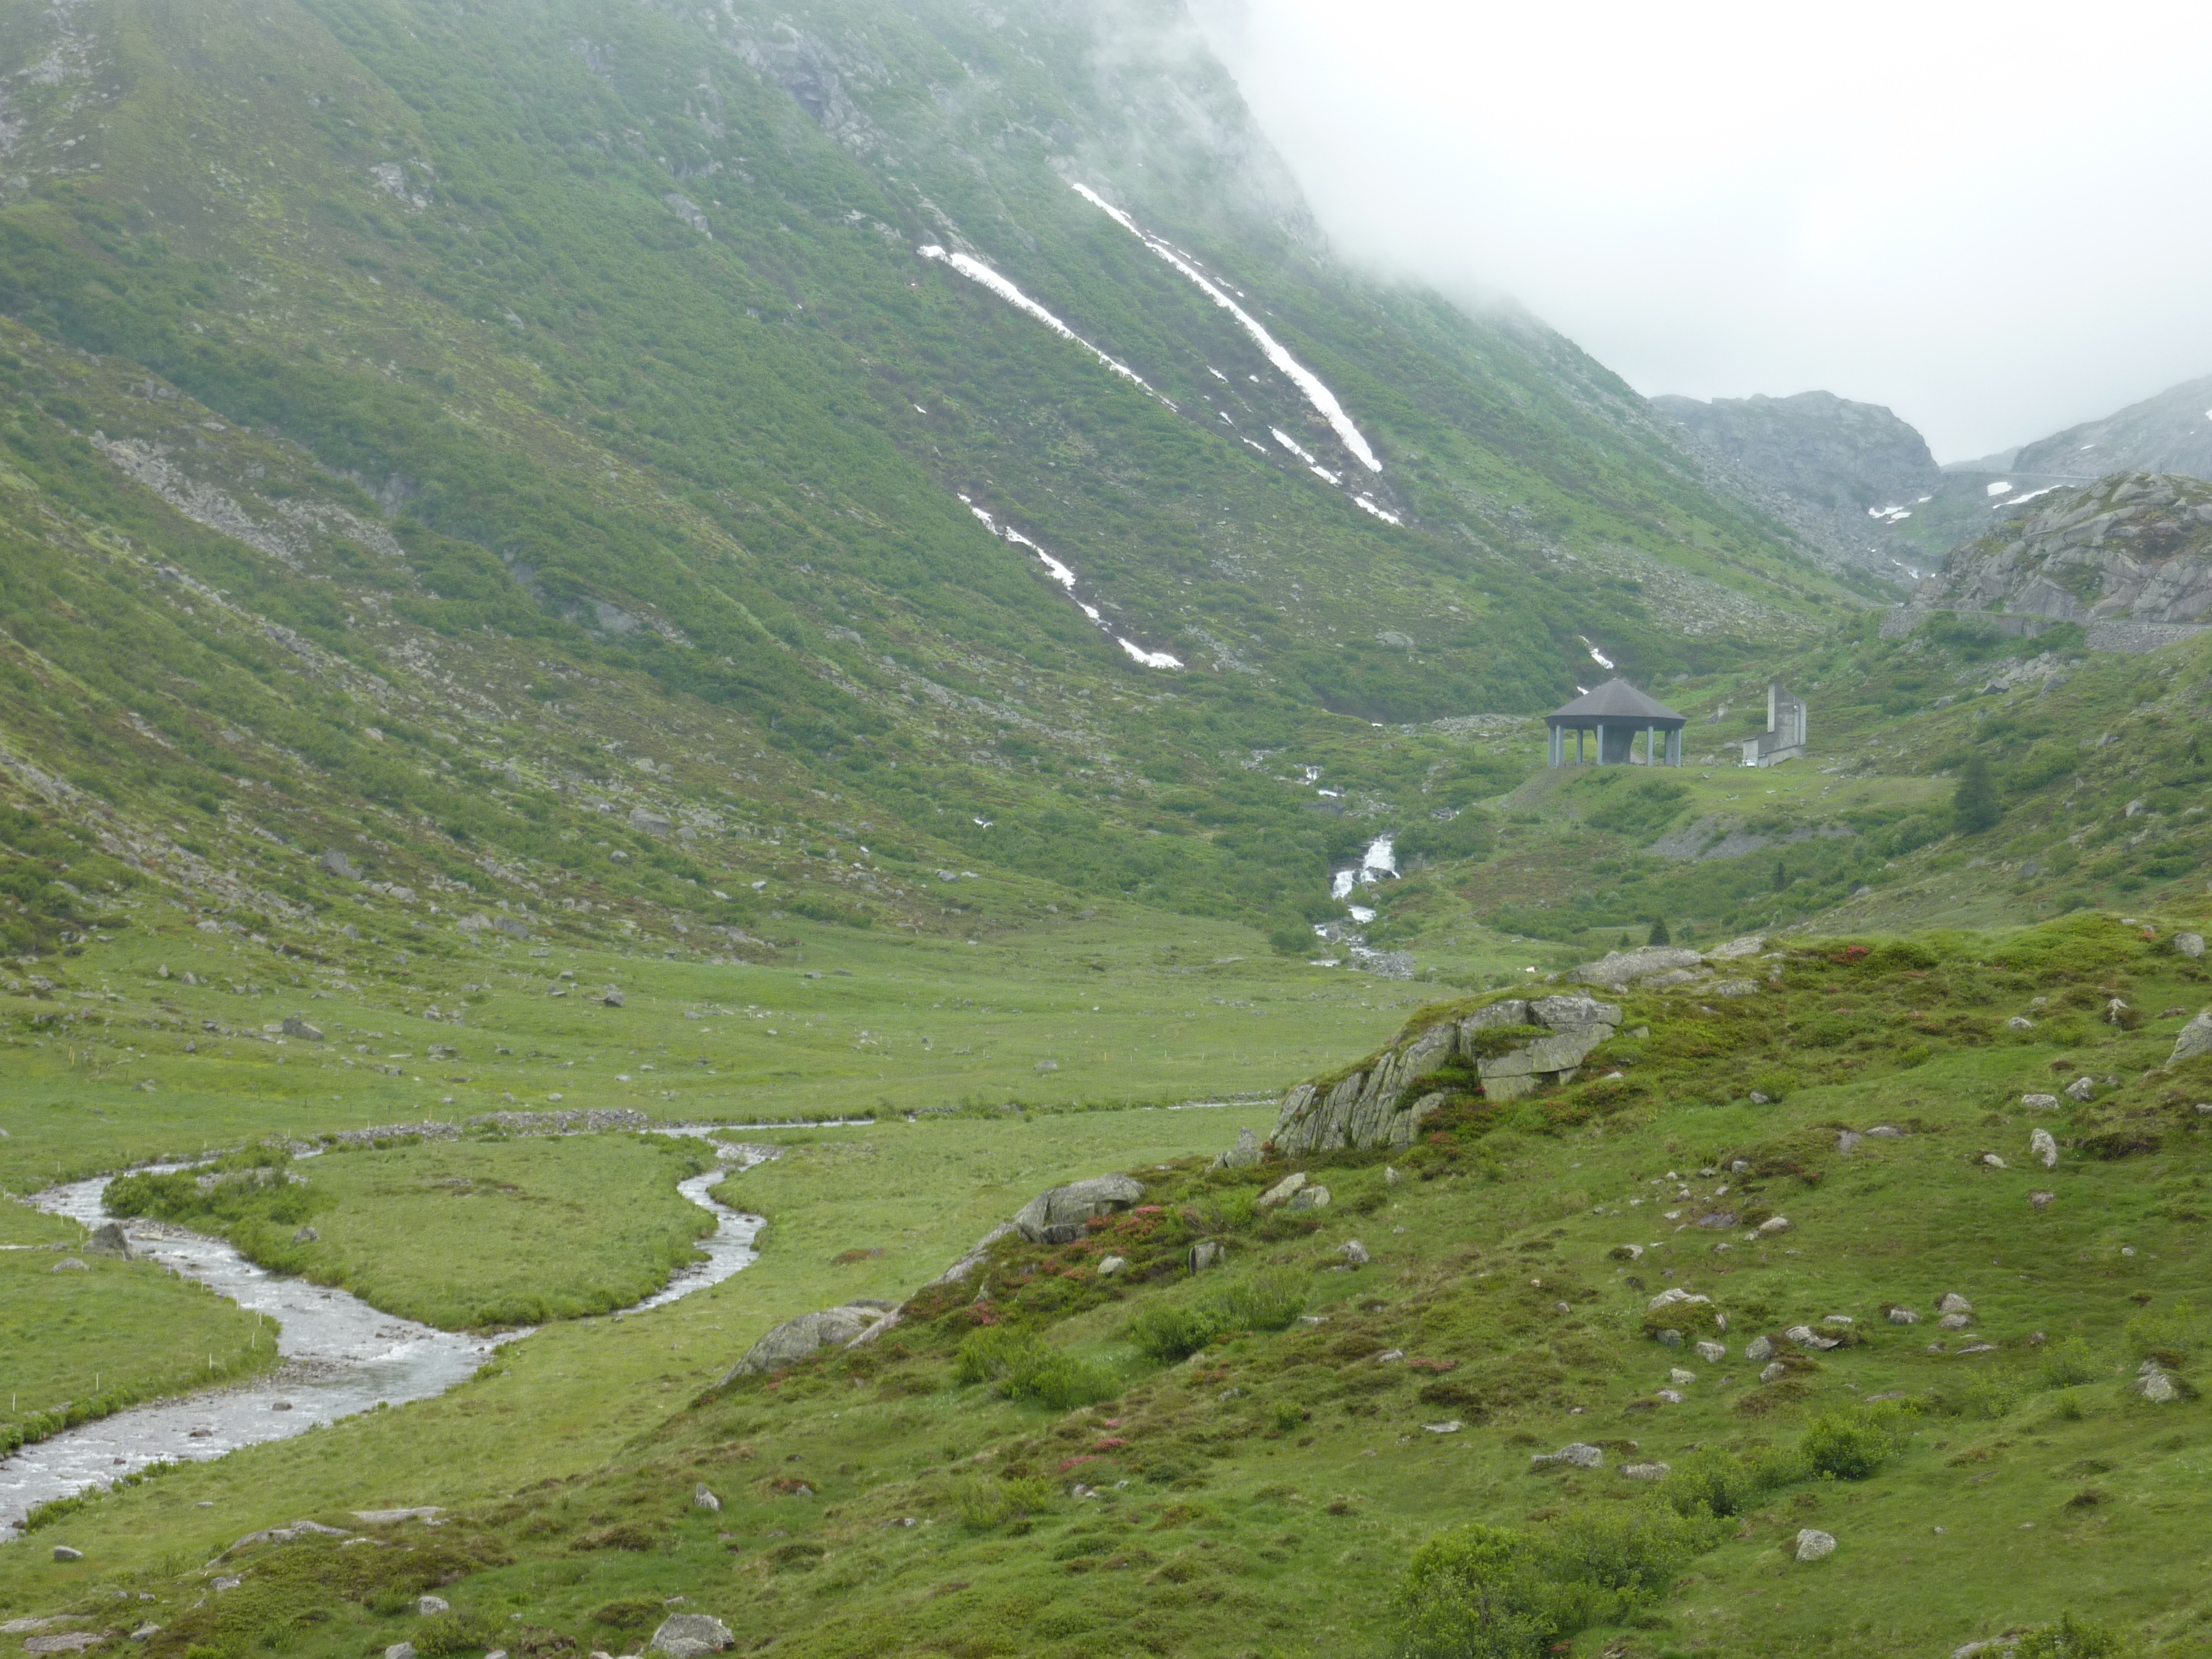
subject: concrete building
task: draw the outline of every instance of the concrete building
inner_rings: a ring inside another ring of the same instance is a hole
[[[1745,766],[1768,766],[1805,757],[1808,751],[1808,708],[1803,700],[1787,691],[1778,683],[1769,684],[1766,732],[1738,743]]]
[[[1682,765],[1682,732],[1687,718],[1644,694],[1621,678],[1615,678],[1567,703],[1546,718],[1550,730],[1550,765],[1555,768],[1569,763]],[[1594,753],[1585,753],[1584,733],[1595,732]],[[1568,757],[1567,733],[1574,734],[1572,758]],[[1638,737],[1643,738],[1643,755],[1636,753]]]

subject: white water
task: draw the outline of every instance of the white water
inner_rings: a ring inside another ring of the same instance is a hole
[[[124,1224],[134,1255],[158,1262],[281,1324],[276,1344],[286,1364],[274,1374],[187,1398],[133,1407],[29,1445],[0,1463],[0,1525],[14,1533],[31,1509],[52,1499],[104,1486],[157,1462],[207,1462],[243,1447],[286,1437],[378,1407],[434,1397],[474,1375],[500,1344],[527,1336],[528,1330],[489,1338],[450,1333],[381,1312],[343,1290],[327,1289],[257,1267],[226,1242],[158,1223],[133,1219]],[[757,1259],[753,1244],[764,1219],[723,1206],[707,1193],[730,1171],[720,1166],[678,1183],[684,1196],[716,1216],[716,1231],[698,1243],[706,1258],[678,1270],[661,1290],[626,1312],[654,1309],[726,1279]],[[51,1188],[30,1199],[37,1208],[94,1226],[109,1218],[101,1202],[111,1176]],[[717,1147],[741,1169],[773,1155],[766,1148]],[[692,1125],[672,1132],[703,1138],[712,1132]]]

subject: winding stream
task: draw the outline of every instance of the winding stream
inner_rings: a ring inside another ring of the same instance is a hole
[[[528,1335],[527,1329],[490,1338],[447,1332],[380,1311],[346,1291],[275,1273],[254,1265],[226,1241],[134,1218],[124,1223],[133,1255],[161,1264],[281,1324],[276,1344],[284,1365],[250,1382],[125,1410],[23,1448],[0,1465],[0,1536],[17,1536],[27,1511],[42,1503],[112,1482],[159,1461],[206,1462],[246,1446],[288,1437],[364,1411],[436,1396],[472,1376],[501,1343]],[[714,1184],[773,1155],[769,1148],[714,1144],[723,1164],[678,1183],[683,1196],[716,1216],[716,1231],[697,1243],[705,1257],[677,1271],[661,1290],[623,1311],[632,1313],[659,1307],[728,1278],[751,1263],[763,1218],[732,1209],[708,1194]],[[102,1201],[111,1176],[56,1187],[31,1197],[35,1207],[94,1226],[108,1219]],[[689,1127],[678,1132],[705,1138],[712,1132]]]

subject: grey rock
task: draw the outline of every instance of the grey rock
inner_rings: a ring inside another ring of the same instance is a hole
[[[603,1006],[617,1009],[625,1006],[624,994],[619,988],[611,985],[605,988],[599,999]]]
[[[1100,1261],[1096,1270],[1097,1276],[1103,1278],[1113,1276],[1126,1268],[1127,1265],[1126,1258],[1117,1255],[1108,1255]]]
[[[1726,1358],[1727,1350],[1724,1345],[1711,1340],[1701,1340],[1694,1345],[1694,1352],[1702,1361],[1710,1364],[1716,1364]]]
[[[1763,933],[1738,937],[1705,953],[1705,960],[1709,963],[1717,963],[1761,954],[1765,949],[1766,939]]]
[[[1820,1560],[1833,1553],[1837,1547],[1837,1540],[1831,1534],[1819,1529],[1805,1528],[1797,1534],[1795,1559],[1802,1563]]]
[[[1687,948],[1661,945],[1639,947],[1626,951],[1612,951],[1601,960],[1575,968],[1571,976],[1579,982],[1620,988],[1673,971],[1686,971],[1705,966],[1701,954]]]
[[[1745,1347],[1744,1357],[1748,1363],[1762,1364],[1772,1358],[1774,1352],[1772,1343],[1767,1336],[1762,1334],[1754,1337]]]
[[[1972,1316],[1975,1310],[1968,1299],[1955,1291],[1944,1295],[1938,1305],[1938,1313],[1945,1315],[1959,1315]]]
[[[1384,1170],[1384,1181],[1386,1185],[1400,1185],[1405,1179],[1404,1174],[1393,1165],[1386,1165]]]
[[[723,1387],[738,1378],[786,1369],[828,1347],[845,1346],[886,1317],[879,1309],[849,1304],[802,1316],[774,1327],[720,1380]]]
[[[1765,1365],[1759,1374],[1761,1383],[1771,1383],[1781,1379],[1788,1375],[1788,1367],[1778,1360]]]
[[[1070,1243],[1085,1234],[1088,1219],[1095,1216],[1126,1211],[1141,1200],[1144,1191],[1142,1185],[1127,1175],[1113,1174],[1091,1178],[1050,1189],[1030,1201],[1013,1217],[1013,1225],[1031,1243],[1056,1244]]]
[[[159,1633],[163,1627],[149,1620],[129,1632],[129,1639],[135,1642],[144,1642]]]
[[[1792,1224],[1786,1217],[1775,1216],[1764,1222],[1754,1231],[1760,1237],[1772,1237],[1790,1231]]]
[[[1188,1267],[1194,1273],[1209,1270],[1222,1264],[1226,1259],[1225,1247],[1218,1241],[1200,1241],[1191,1247],[1188,1255]]]
[[[89,1272],[88,1264],[76,1257],[65,1257],[49,1270],[52,1273],[74,1272]]]
[[[1301,1189],[1291,1196],[1286,1207],[1292,1212],[1307,1211],[1328,1206],[1331,1201],[1330,1189],[1323,1185],[1310,1185]]]
[[[1499,1026],[1518,1026],[1540,1023],[1529,1013],[1529,1002],[1524,999],[1508,999],[1484,1006],[1460,1019],[1459,1029],[1462,1035]]]
[[[2177,952],[2191,959],[2201,958],[2205,954],[2205,941],[2202,935],[2194,932],[2183,932],[2176,934],[2172,941]]]
[[[2095,1088],[2094,1079],[2084,1075],[2068,1086],[2063,1093],[2078,1103],[2086,1103],[2093,1098]],[[2212,1021],[2207,1021],[2207,1048],[2212,1048]],[[2181,1042],[2177,1040],[2176,1056],[2180,1056]],[[2185,1039],[2189,1034],[2189,1028],[2185,1028],[2181,1036]]]
[[[1562,1466],[1593,1469],[1603,1467],[1603,1450],[1599,1447],[1583,1443],[1571,1443],[1554,1454],[1533,1455],[1531,1459],[1532,1469],[1540,1469]]]
[[[2055,1168],[2058,1159],[2058,1149],[2056,1141],[2047,1130],[2038,1127],[2032,1131],[2031,1142],[2032,1153],[2048,1169]]]
[[[428,1617],[451,1611],[450,1603],[446,1599],[434,1595],[424,1594],[418,1597],[416,1609],[418,1616]]]
[[[2007,1029],[2016,1033],[2024,1033],[2033,1030],[2033,1021],[2026,1016],[2015,1015],[2008,1018],[2006,1023]]]
[[[1756,981],[1745,979],[1723,981],[1713,987],[1713,995],[1724,999],[1741,997],[1758,994],[1761,988]]]
[[[629,815],[629,823],[632,828],[659,839],[664,839],[672,833],[674,826],[670,817],[640,806],[633,808]]]
[[[417,1651],[413,1643],[403,1641],[388,1646],[384,1650],[384,1659],[417,1659]]]
[[[2155,1403],[2168,1403],[2184,1397],[2182,1390],[2172,1376],[2154,1360],[2146,1359],[2130,1387],[2147,1401]]]
[[[131,1252],[121,1222],[110,1220],[101,1224],[94,1229],[83,1248],[87,1253],[130,1260]]]
[[[1856,1132],[1846,1129],[1839,1133],[1838,1139],[1838,1150],[1841,1155],[1850,1156],[1862,1142],[1863,1137]]]
[[[1916,1310],[1899,1305],[1888,1308],[1885,1315],[1889,1323],[1900,1326],[1909,1326],[1918,1322],[1920,1316]]]
[[[1789,1340],[1801,1346],[1826,1351],[1839,1346],[1838,1340],[1823,1335],[1810,1327],[1801,1324],[1789,1328],[1784,1334]]]
[[[1906,1132],[1898,1127],[1888,1125],[1877,1125],[1865,1132],[1869,1138],[1902,1139],[1906,1137]]]
[[[1751,1103],[1757,1105],[1765,1105],[1772,1103],[1772,1097],[1762,1091],[1755,1090],[1749,1092],[1748,1097]]]
[[[1362,1242],[1357,1239],[1352,1239],[1340,1246],[1336,1253],[1340,1255],[1348,1262],[1356,1266],[1368,1264],[1371,1259],[1369,1252]]]
[[[84,1554],[82,1551],[69,1546],[57,1544],[52,1548],[52,1559],[65,1562],[84,1559]]]
[[[1260,1207],[1272,1207],[1286,1202],[1308,1185],[1309,1178],[1304,1171],[1298,1171],[1287,1176],[1261,1195],[1257,1203]]]
[[[1255,1131],[1247,1126],[1241,1130],[1236,1146],[1217,1155],[1210,1167],[1220,1170],[1253,1168],[1261,1162],[1262,1152]]]
[[[345,879],[356,878],[356,871],[349,856],[344,851],[333,848],[326,850],[318,861],[319,867],[327,872]]]
[[[298,1013],[286,1016],[281,1024],[284,1036],[307,1041],[319,1042],[325,1040],[325,1033]]]
[[[2004,1159],[1999,1155],[1993,1153],[1985,1153],[1980,1161],[1986,1166],[2001,1170],[2008,1167]]]
[[[1577,1029],[1592,1025],[1619,1026],[1623,1016],[1620,1006],[1582,995],[1555,995],[1533,1000],[1527,1005],[1531,1022],[1557,1030]]]
[[[2172,1064],[2212,1052],[2212,1008],[2200,1012],[2186,1024],[2178,1035],[2167,1064]],[[2075,1097],[2084,1100],[2087,1097],[2086,1093]]]
[[[1683,1334],[1679,1330],[1669,1328],[1658,1330],[1655,1334],[1655,1339],[1661,1346],[1671,1349],[1678,1349],[1682,1346],[1685,1340]]]
[[[1671,1474],[1671,1466],[1663,1462],[1646,1462],[1623,1466],[1620,1472],[1623,1477],[1633,1480],[1650,1482],[1663,1480]]]
[[[703,1656],[725,1650],[733,1644],[736,1638],[720,1620],[707,1615],[686,1613],[672,1616],[657,1629],[648,1645],[650,1650],[659,1651],[672,1659],[703,1659]]]
[[[694,1484],[693,1506],[715,1513],[720,1513],[722,1507],[721,1499],[702,1482]]]
[[[1940,1329],[1956,1330],[1967,1328],[1972,1323],[1971,1316],[1961,1313],[1953,1313],[1942,1316],[1937,1322]]]
[[[1668,1381],[1675,1388],[1685,1388],[1693,1385],[1698,1380],[1696,1374],[1683,1368],[1676,1367],[1670,1370]]]
[[[319,1231],[310,1225],[303,1225],[295,1231],[292,1241],[295,1244],[299,1244],[319,1242]]]
[[[2046,1093],[2028,1093],[2021,1097],[2021,1103],[2023,1108],[2033,1110],[2049,1110],[2060,1109],[2060,1100],[2057,1095]]]
[[[2054,1201],[2057,1195],[2054,1192],[2044,1190],[2033,1192],[2029,1194],[2029,1200],[2033,1207],[2039,1212],[2045,1210]]]

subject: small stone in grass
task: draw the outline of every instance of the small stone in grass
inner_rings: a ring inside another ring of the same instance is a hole
[[[1832,1554],[1837,1547],[1837,1540],[1832,1535],[1817,1529],[1805,1528],[1798,1533],[1796,1542],[1795,1559],[1801,1563],[1820,1560]]]

